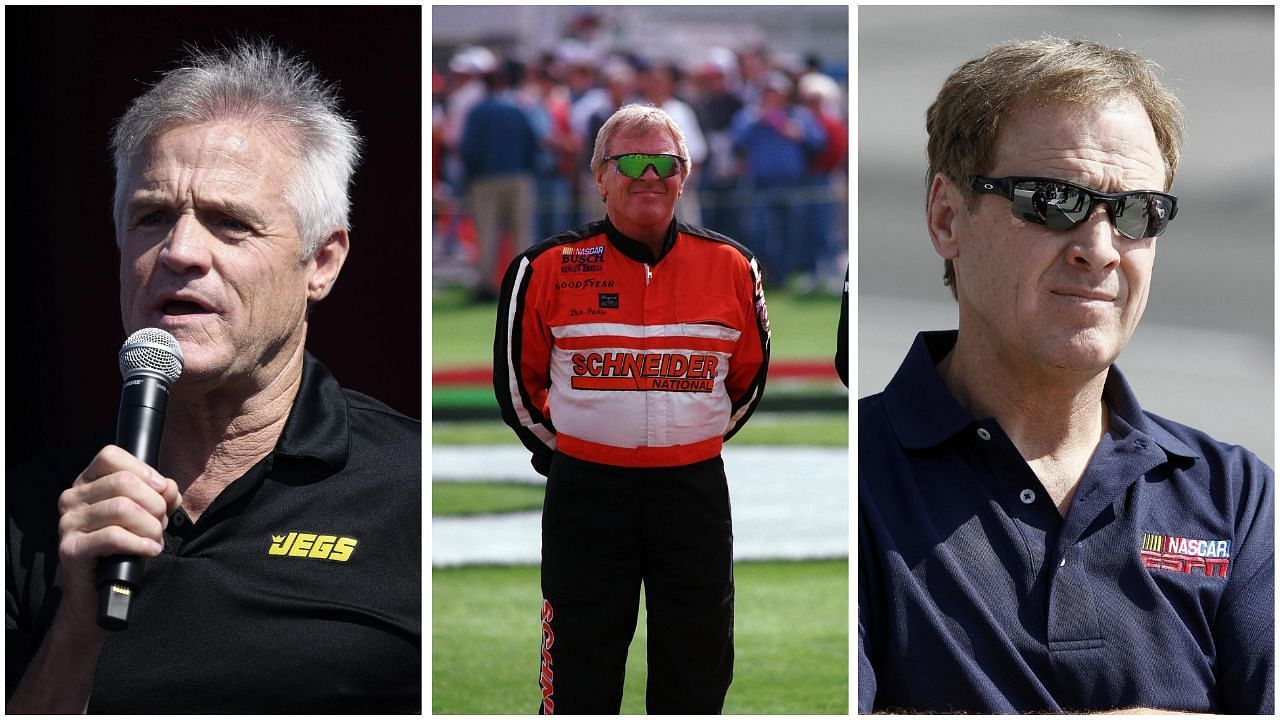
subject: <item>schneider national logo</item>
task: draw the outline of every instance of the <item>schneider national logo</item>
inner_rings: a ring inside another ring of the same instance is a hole
[[[272,542],[268,551],[269,555],[320,559],[338,562],[345,562],[349,560],[358,542],[355,538],[303,532],[290,532],[286,535],[272,535]]]
[[[719,359],[713,354],[685,354],[677,352],[642,353],[608,352],[576,353],[571,357],[573,376],[570,382],[572,388],[589,390],[634,391],[666,391],[712,393]]]

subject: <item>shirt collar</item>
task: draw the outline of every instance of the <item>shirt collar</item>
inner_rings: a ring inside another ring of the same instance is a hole
[[[903,447],[921,449],[937,445],[968,426],[974,419],[968,411],[960,405],[942,381],[935,365],[955,346],[956,331],[919,332],[909,352],[884,392],[886,410],[893,429]]]
[[[1151,419],[1141,408],[1134,393],[1119,369],[1112,365],[1104,386],[1103,396],[1110,408],[1113,426],[1117,424],[1117,419],[1129,426],[1135,431],[1147,436],[1169,454],[1190,458],[1200,458],[1200,454]]]
[[[324,462],[336,471],[344,468],[349,454],[350,438],[346,397],[337,381],[324,365],[308,352],[304,352],[304,360],[301,383],[288,420],[275,450],[275,455],[304,459],[310,458]]]
[[[884,391],[885,405],[890,423],[902,446],[906,448],[920,449],[936,446],[967,427],[976,420],[954,397],[944,383],[936,366],[955,345],[958,331],[919,332],[903,363]],[[1200,455],[1153,421],[1143,411],[1130,387],[1118,368],[1112,365],[1104,386],[1103,396],[1110,408],[1113,435],[1119,439],[1136,432],[1147,436],[1168,453],[1196,459]]]
[[[651,264],[655,264],[662,260],[670,251],[676,242],[677,234],[677,224],[675,219],[673,218],[668,228],[660,253],[655,257],[648,246],[625,235],[617,229],[606,214],[604,222],[607,238],[621,252],[628,257],[638,262]]]

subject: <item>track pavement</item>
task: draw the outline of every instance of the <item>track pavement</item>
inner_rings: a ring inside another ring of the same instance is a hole
[[[729,483],[733,517],[735,560],[815,559],[848,557],[849,466],[846,448],[743,446],[728,444],[723,453]],[[431,554],[433,568],[475,564],[535,564],[540,562],[540,511],[464,518],[433,517]],[[433,481],[514,481],[540,484],[546,481],[529,466],[528,453],[522,446],[435,446],[432,450]]]

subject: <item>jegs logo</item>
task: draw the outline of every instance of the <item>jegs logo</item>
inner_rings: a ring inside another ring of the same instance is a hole
[[[268,549],[268,555],[321,559],[337,562],[348,562],[358,543],[358,539],[331,535],[292,531],[285,535],[271,534],[272,542]]]
[[[561,263],[561,273],[580,272],[595,272],[602,271],[605,252],[605,245],[599,245],[585,248],[567,247],[562,248]]]
[[[1143,532],[1140,555],[1145,568],[1188,574],[1199,569],[1208,577],[1226,578],[1229,570],[1231,553],[1230,540],[1203,540]]]

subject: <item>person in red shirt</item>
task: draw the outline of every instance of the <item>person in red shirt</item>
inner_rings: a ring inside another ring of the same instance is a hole
[[[621,704],[624,668],[637,617],[640,585],[644,583],[649,622],[649,669],[647,708],[650,713],[720,712],[733,672],[732,528],[720,447],[748,420],[763,392],[769,351],[769,328],[759,267],[751,251],[725,236],[675,220],[675,207],[690,169],[684,137],[665,111],[630,104],[618,110],[599,131],[591,164],[607,217],[550,238],[519,255],[508,269],[501,292],[496,329],[494,387],[503,417],[531,451],[534,468],[548,477],[543,516],[541,712],[618,713]]]

